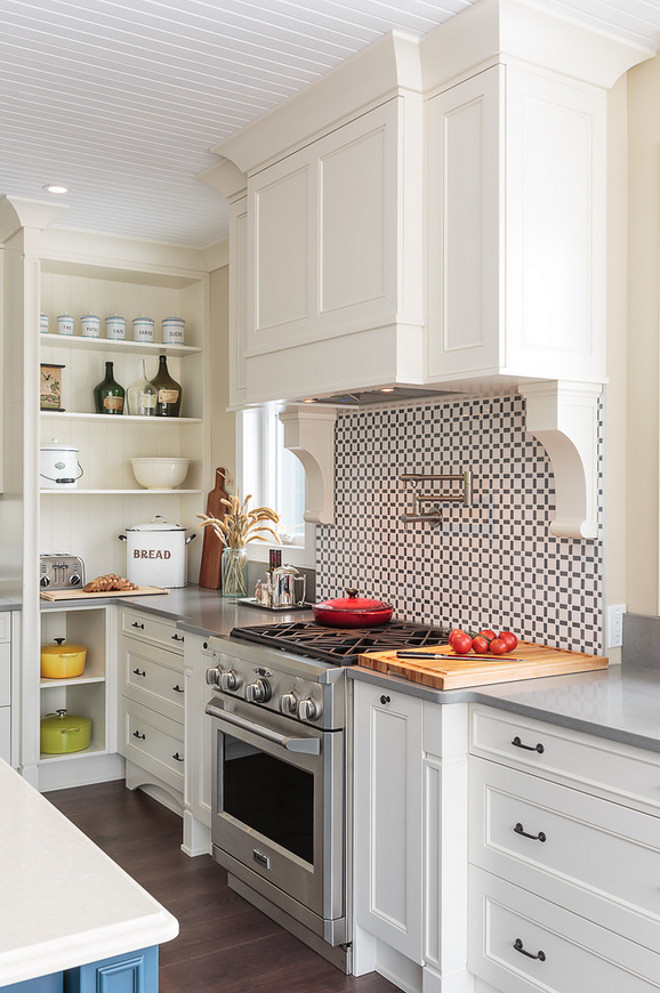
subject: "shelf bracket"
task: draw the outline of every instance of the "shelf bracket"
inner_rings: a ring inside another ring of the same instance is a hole
[[[595,539],[598,532],[598,404],[603,388],[602,384],[561,381],[548,381],[519,385],[519,392],[526,400],[527,414],[526,427],[544,446],[552,462],[555,479],[556,503],[556,515],[550,526],[550,533],[558,537]]]
[[[334,524],[334,430],[337,412],[335,407],[316,405],[312,407],[299,405],[289,405],[278,415],[284,427],[284,446],[298,458],[304,467],[306,476],[305,521],[316,524]]]

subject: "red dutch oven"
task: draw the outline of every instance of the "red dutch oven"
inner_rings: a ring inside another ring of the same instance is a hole
[[[312,608],[315,621],[320,624],[333,627],[350,628],[368,627],[386,624],[390,621],[393,611],[392,605],[376,600],[358,597],[357,589],[348,589],[346,598],[331,599],[314,604]]]

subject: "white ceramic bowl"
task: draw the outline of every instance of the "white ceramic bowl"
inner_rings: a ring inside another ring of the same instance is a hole
[[[180,458],[152,457],[154,458],[134,458],[130,460],[135,478],[140,485],[148,489],[171,489],[181,485],[185,478],[190,464],[190,459]]]

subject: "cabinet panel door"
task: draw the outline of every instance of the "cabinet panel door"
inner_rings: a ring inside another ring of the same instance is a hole
[[[310,316],[309,275],[313,261],[310,257],[310,226],[312,218],[309,165],[301,158],[302,152],[266,170],[251,184],[250,203],[253,220],[254,243],[253,247],[255,326],[257,335],[279,326],[298,322]]]
[[[355,689],[355,750],[356,874],[357,924],[419,964],[422,960],[422,776],[422,735],[421,700],[357,683]]]
[[[92,963],[70,971],[65,974],[65,993],[158,993],[158,947],[152,947],[123,955]]]
[[[499,212],[501,167],[499,158],[501,69],[496,66],[429,100],[427,108],[428,229],[428,377],[438,381],[451,375],[494,369],[499,363],[499,320],[500,290],[499,283],[500,227]]]
[[[247,196],[230,206],[229,329],[229,352],[230,370],[229,381],[231,406],[238,406],[245,402],[246,394],[245,351],[247,346],[248,262],[248,227]]]

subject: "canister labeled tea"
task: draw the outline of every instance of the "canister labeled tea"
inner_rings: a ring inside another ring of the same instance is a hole
[[[162,343],[168,345],[180,345],[184,344],[185,320],[174,315],[162,320]]]
[[[64,314],[57,317],[57,328],[58,334],[68,336],[73,336],[74,332],[74,317],[68,314]]]
[[[82,336],[88,338],[100,338],[100,318],[96,315],[88,314],[81,317],[81,328]]]
[[[105,318],[105,323],[106,339],[125,340],[126,336],[126,319],[116,314],[115,314]]]
[[[154,342],[154,321],[148,317],[142,316],[132,321],[133,336],[133,340],[137,342],[150,343]]]

